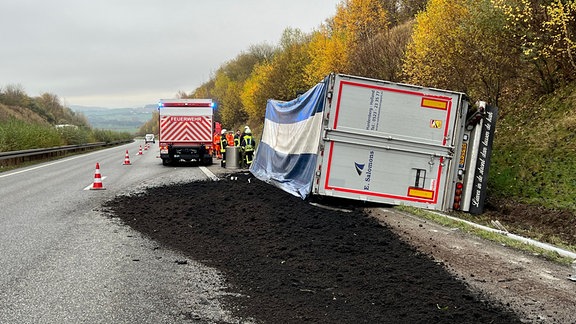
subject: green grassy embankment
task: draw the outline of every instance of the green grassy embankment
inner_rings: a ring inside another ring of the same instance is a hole
[[[510,232],[544,242],[556,245],[576,252],[576,83],[543,97],[537,101],[526,99],[519,99],[511,106],[500,107],[500,112],[489,174],[489,191],[484,214],[477,216],[465,214],[458,216],[490,227],[491,220],[499,220]]]
[[[491,195],[503,199],[511,198],[523,203],[540,205],[546,208],[576,210],[576,83],[545,97],[536,102],[526,101],[515,107],[505,107],[503,115],[498,122],[490,174]]]

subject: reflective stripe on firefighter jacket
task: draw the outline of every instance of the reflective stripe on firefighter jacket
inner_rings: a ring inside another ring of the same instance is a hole
[[[226,150],[226,146],[227,148],[228,143],[225,136],[221,136],[220,139],[220,152],[224,153]]]
[[[243,150],[246,152],[253,152],[254,150],[254,141],[252,136],[247,134],[242,138],[242,140],[241,145]]]

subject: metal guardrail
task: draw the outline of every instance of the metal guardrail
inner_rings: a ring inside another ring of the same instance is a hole
[[[63,156],[69,153],[74,153],[86,151],[98,148],[118,145],[131,142],[134,140],[124,140],[126,141],[103,142],[76,145],[72,145],[48,148],[35,149],[15,151],[5,152],[0,152],[0,166],[14,166],[26,162],[39,160],[56,157]]]

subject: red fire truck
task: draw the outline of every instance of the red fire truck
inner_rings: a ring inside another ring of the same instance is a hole
[[[192,162],[202,165],[208,165],[212,164],[213,111],[215,104],[212,99],[161,99],[158,104],[159,116],[159,138],[160,156],[164,165],[173,165],[183,161],[188,162]]]

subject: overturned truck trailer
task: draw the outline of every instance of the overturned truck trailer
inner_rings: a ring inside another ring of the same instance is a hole
[[[460,210],[476,214],[482,213],[497,112],[497,108],[482,102],[472,105],[463,93],[339,74],[332,74],[308,91],[290,102],[268,100],[262,139],[250,170],[256,177],[304,199],[311,195],[328,196],[387,204],[411,206],[442,211]]]

